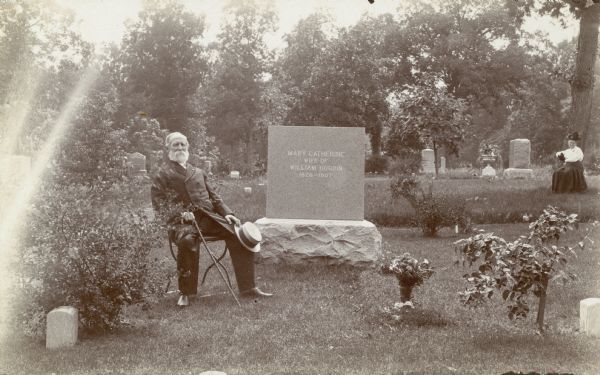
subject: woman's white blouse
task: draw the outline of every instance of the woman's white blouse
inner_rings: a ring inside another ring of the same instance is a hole
[[[573,149],[569,148],[563,151],[560,151],[556,153],[557,158],[560,153],[564,153],[563,154],[565,158],[565,162],[571,162],[582,161],[583,159],[583,153],[581,149],[577,146],[576,145]]]

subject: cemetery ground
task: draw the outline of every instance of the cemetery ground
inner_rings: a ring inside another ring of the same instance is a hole
[[[196,374],[208,370],[220,370],[230,374],[390,374],[406,372],[430,374],[498,374],[511,371],[517,372],[600,374],[600,339],[589,337],[579,332],[579,300],[597,296],[600,285],[599,229],[591,235],[596,244],[578,251],[578,257],[571,257],[568,266],[579,278],[568,285],[550,284],[545,321],[548,326],[544,335],[537,333],[535,322],[536,303],[532,301],[532,311],[527,319],[514,322],[508,319],[505,303],[496,295],[483,307],[474,309],[463,306],[457,294],[467,286],[461,276],[473,269],[454,265],[453,242],[466,236],[444,228],[435,239],[423,237],[417,228],[381,228],[384,248],[398,255],[406,251],[419,258],[428,258],[437,272],[413,293],[416,308],[394,315],[384,310],[399,300],[399,289],[393,277],[381,275],[377,270],[313,264],[301,266],[259,264],[259,284],[277,295],[267,300],[243,300],[241,308],[236,305],[217,273],[212,271],[199,295],[187,309],[175,308],[176,294],[169,294],[143,308],[138,305],[127,310],[125,327],[117,332],[99,336],[82,336],[75,347],[54,351],[47,351],[42,342],[14,335],[0,347],[0,374],[86,374],[109,373],[145,374]],[[545,180],[494,181],[472,180],[440,180],[435,183],[448,183],[443,191],[461,191],[470,196],[471,209],[494,210],[503,223],[474,225],[510,240],[528,232],[527,224],[515,213],[534,213],[538,205],[558,203],[568,211],[595,216],[598,205],[597,179],[588,178],[591,188],[587,194],[552,196]],[[225,199],[235,207],[247,207],[238,215],[249,220],[260,214],[265,200],[258,182],[236,181],[220,186]],[[402,202],[383,202],[388,181],[376,179],[366,182],[366,216],[382,211],[401,218],[410,216],[409,208],[401,209]],[[564,244],[575,244],[590,224],[582,224],[579,231],[568,232],[560,241]],[[253,195],[243,195],[238,186],[253,186]],[[174,263],[165,247],[155,254]],[[208,265],[208,256],[202,256],[202,269]]]

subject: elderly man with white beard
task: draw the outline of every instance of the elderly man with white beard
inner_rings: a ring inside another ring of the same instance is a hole
[[[179,250],[177,254],[178,284],[181,295],[177,303],[181,307],[189,305],[189,296],[197,295],[199,259],[199,236],[193,221],[195,220],[203,235],[220,237],[227,243],[241,297],[270,297],[272,294],[263,292],[255,284],[255,254],[260,248],[260,244],[251,240],[259,236],[243,232],[245,228],[211,185],[205,171],[188,163],[189,154],[187,137],[180,132],[172,132],[166,138],[167,158],[154,175],[151,190],[153,207],[158,214],[166,218],[169,229],[169,237]],[[250,232],[255,229],[250,226]]]

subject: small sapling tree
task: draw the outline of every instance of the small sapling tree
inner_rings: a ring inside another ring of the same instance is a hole
[[[538,298],[538,306],[537,323],[539,330],[543,332],[545,305],[549,282],[554,281],[566,282],[575,279],[575,275],[565,269],[568,253],[576,255],[572,247],[558,245],[561,234],[572,229],[577,222],[577,214],[567,214],[549,205],[535,222],[531,222],[529,236],[522,236],[511,243],[491,233],[484,233],[456,241],[454,245],[459,257],[457,263],[472,265],[477,262],[481,262],[477,270],[463,276],[470,285],[464,292],[459,293],[464,303],[468,305],[476,306],[484,302],[486,297],[491,298],[496,290],[500,292],[503,298],[508,304],[508,315],[510,319],[526,317],[530,311],[528,300],[531,294]],[[579,242],[579,246],[583,248],[583,242]]]

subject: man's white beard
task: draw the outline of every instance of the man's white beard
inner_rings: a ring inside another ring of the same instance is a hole
[[[187,161],[189,157],[189,152],[187,151],[169,151],[168,155],[169,159],[183,165],[186,164]]]

